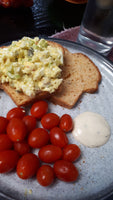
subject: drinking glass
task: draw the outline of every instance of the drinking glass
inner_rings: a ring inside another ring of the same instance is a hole
[[[77,40],[77,42],[78,42],[95,50],[100,53],[104,55],[108,55],[108,54],[111,50],[113,46],[113,0],[88,0],[88,1],[84,14]]]

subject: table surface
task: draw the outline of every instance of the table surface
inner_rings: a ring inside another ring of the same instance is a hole
[[[20,8],[16,9],[10,8],[11,9],[0,8],[0,28],[1,26],[0,33],[0,44],[14,40],[18,39],[24,36],[50,36],[65,29],[73,27],[80,25],[86,5],[87,4],[75,5],[77,4],[72,4],[63,0],[34,0],[34,5],[30,8]],[[113,197],[110,197],[106,200],[113,200]],[[2,199],[4,198],[0,199],[0,200],[4,200]]]

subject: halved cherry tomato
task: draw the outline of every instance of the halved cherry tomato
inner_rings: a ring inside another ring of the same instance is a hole
[[[12,118],[8,124],[7,129],[7,133],[10,139],[14,142],[16,142],[24,140],[27,134],[27,129],[23,121],[21,120],[23,119],[16,118]]]
[[[39,101],[35,103],[32,105],[30,112],[31,110],[31,115],[32,115],[37,118],[40,119],[41,117],[47,113],[48,109],[48,105],[46,101]]]
[[[8,120],[7,118],[0,116],[0,134],[3,133],[7,132],[6,131],[7,126],[9,121]]]
[[[13,143],[9,138],[7,134],[0,134],[0,151],[11,149],[13,147]]]
[[[60,147],[53,145],[47,145],[43,147],[39,150],[38,154],[40,159],[40,160],[46,163],[52,163],[61,158],[62,156],[62,151]]]
[[[31,153],[27,153],[29,154],[24,154],[19,160],[17,164],[17,175],[22,179],[26,179],[30,178],[35,175],[40,165],[39,159],[38,158],[35,154]]]
[[[29,145],[26,141],[22,141],[20,142],[14,142],[14,150],[18,152],[20,154],[18,155],[23,155],[30,152],[31,149]]]
[[[43,146],[47,145],[49,141],[49,135],[47,131],[45,129],[41,128],[37,128],[33,130],[29,135],[28,139],[28,143],[31,147],[36,148],[41,148]]]
[[[7,119],[9,120],[13,118],[23,118],[25,115],[26,114],[24,109],[20,107],[16,107],[14,108],[13,108],[10,110],[9,111],[7,114]]]
[[[12,150],[4,150],[6,151],[1,151],[0,154],[0,173],[3,173],[8,172],[14,169],[16,166],[19,159],[19,155],[16,151]]]
[[[30,132],[34,129],[36,128],[36,118],[30,115],[27,115],[23,117],[23,120],[27,128],[28,132]]]
[[[54,127],[54,128],[50,130],[50,140],[52,144],[58,146],[62,148],[63,147],[67,145],[68,143],[68,139],[64,131],[63,131],[59,128],[58,127]]]
[[[53,128],[59,124],[60,119],[58,115],[54,113],[48,113],[44,115],[41,120],[41,123],[44,128],[49,130]]]
[[[73,165],[73,163],[63,160],[59,160],[55,162],[54,165],[54,171],[57,178],[63,181],[67,182],[71,182],[76,181],[76,180],[78,176],[78,172],[77,168]]]
[[[59,126],[63,131],[68,132],[72,130],[73,126],[73,121],[70,115],[66,114],[62,115],[62,116],[60,120]]]
[[[65,146],[63,150],[63,159],[68,161],[73,162],[79,158],[81,151],[80,153],[80,148],[75,144],[70,144],[66,146]]]
[[[42,165],[39,169],[37,173],[37,181],[38,181],[40,185],[44,186],[48,186],[52,184],[54,180],[55,176],[54,171],[52,167],[48,165]]]

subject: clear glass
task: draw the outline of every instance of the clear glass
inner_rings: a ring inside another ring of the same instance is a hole
[[[77,41],[78,42],[95,50],[100,53],[107,56],[113,46],[113,0],[89,0],[87,4],[85,12],[83,18],[78,36]]]

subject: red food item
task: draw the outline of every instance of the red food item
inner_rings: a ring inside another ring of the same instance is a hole
[[[73,126],[73,121],[70,115],[66,114],[62,115],[62,116],[60,120],[59,126],[63,131],[68,132],[72,130]]]
[[[63,160],[67,160],[68,161],[73,162],[79,158],[81,152],[79,147],[75,144],[70,144],[66,146],[63,148]]]
[[[43,146],[47,145],[49,141],[49,135],[47,131],[45,129],[41,128],[37,128],[33,130],[29,135],[28,140],[28,144],[33,148],[41,148]]]
[[[14,142],[16,142],[24,140],[27,134],[27,129],[23,121],[21,120],[23,119],[17,118],[12,118],[9,123],[7,127],[7,133],[10,139]]]
[[[28,115],[26,116],[25,117],[24,115],[23,120],[27,128],[28,132],[30,132],[34,129],[36,128],[36,118],[32,116]]]
[[[55,127],[59,124],[60,119],[58,115],[54,113],[48,113],[44,115],[41,120],[41,123],[44,128],[49,130]]]
[[[9,138],[7,135],[8,134],[0,134],[0,151],[11,149],[13,147],[13,143]]]
[[[31,115],[32,115],[37,118],[40,119],[41,117],[47,113],[48,109],[48,105],[46,101],[39,101],[35,103],[32,105],[30,112],[31,110]]]
[[[14,107],[16,108],[12,108],[12,109],[8,111],[7,116],[8,121],[9,120],[13,118],[23,118],[25,115],[25,110],[24,109],[19,107]]]
[[[61,159],[62,155],[62,151],[60,147],[53,145],[47,145],[43,147],[39,150],[38,156],[39,155],[40,160],[46,163],[52,163],[56,161],[57,160]]]
[[[48,186],[52,184],[54,180],[55,176],[54,171],[52,167],[48,165],[42,165],[39,169],[37,173],[37,181],[38,181],[40,185],[44,186]]]
[[[39,159],[38,158],[35,154],[31,153],[30,153],[23,155],[19,160],[17,164],[17,175],[22,179],[26,179],[30,178],[35,175],[40,165]]]
[[[58,146],[62,148],[68,144],[68,139],[64,131],[63,132],[60,128],[56,127],[53,127],[55,128],[51,129],[50,134],[50,140],[52,144]]]
[[[71,116],[67,114],[63,115],[60,120],[60,118],[57,114],[53,113],[47,113],[48,109],[48,104],[44,101],[35,102],[31,108],[31,115],[24,115],[26,114],[24,109],[19,107],[14,108],[10,110],[7,114],[7,118],[4,117],[0,117],[0,173],[10,172],[12,170],[17,167],[16,171],[18,176],[22,179],[27,179],[33,177],[35,174],[39,184],[43,186],[48,186],[52,184],[55,178],[55,176],[59,179],[66,182],[71,182],[76,181],[79,174],[77,168],[72,164],[80,155],[80,150],[78,146],[74,144],[68,144],[68,138],[65,132],[71,131],[73,127],[73,122]],[[40,148],[37,156],[30,152],[31,148]],[[44,128],[36,128],[37,119],[41,119],[41,123]],[[40,161],[46,163],[54,163],[54,166],[52,167],[49,165],[45,164],[40,167]],[[30,134],[27,136],[28,132]],[[13,148],[15,150],[10,150]],[[51,142],[51,144],[47,143]]]
[[[14,142],[14,150],[18,152],[20,154],[18,155],[23,155],[30,152],[31,149],[29,145],[26,141],[22,141],[20,142]]]
[[[3,133],[7,132],[6,131],[7,126],[9,121],[8,120],[7,118],[0,116],[0,134]]]
[[[77,168],[73,165],[73,163],[63,160],[59,160],[55,162],[54,167],[54,171],[57,178],[63,181],[67,182],[71,182],[76,181],[76,180],[78,176],[78,172]]]
[[[0,173],[2,173],[9,172],[15,168],[19,159],[19,155],[16,151],[12,150],[4,150],[6,151],[1,151],[0,154]]]
[[[23,0],[23,6],[27,7],[31,7],[33,4],[33,0]]]
[[[12,7],[17,8],[21,6],[30,7],[33,5],[33,0],[0,0],[0,5],[4,7],[4,8],[8,8]]]
[[[11,7],[11,0],[1,0],[0,3],[0,5],[6,8],[9,7]]]

